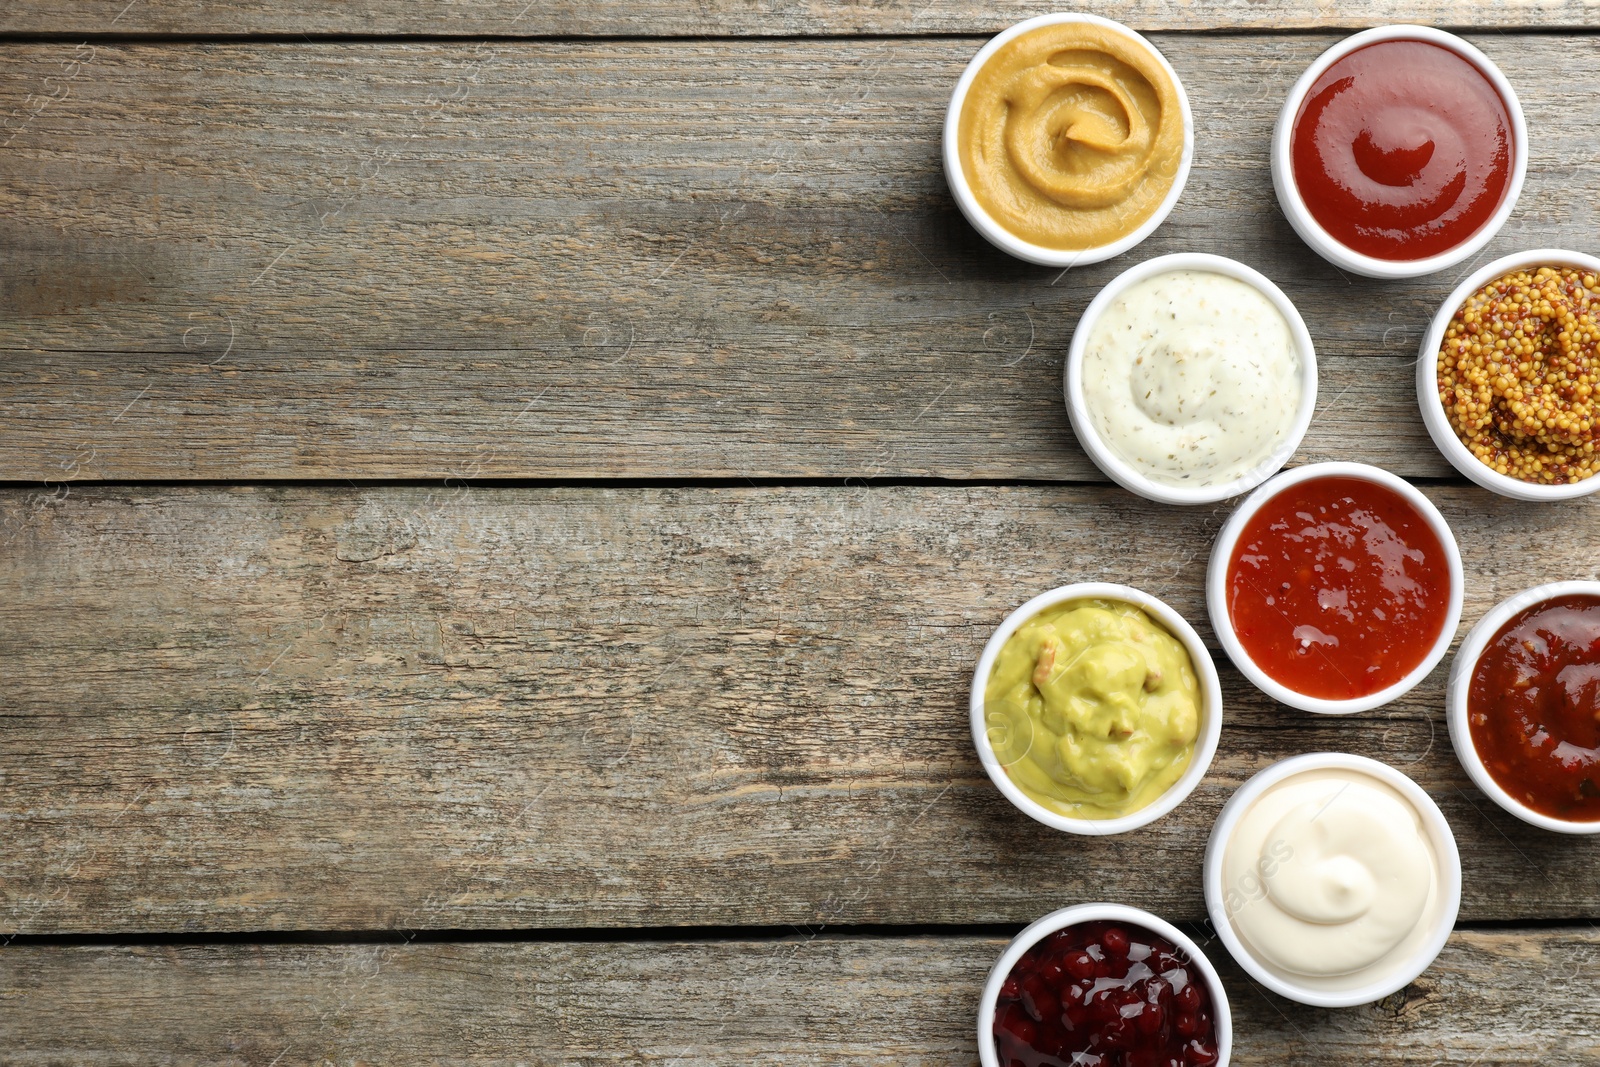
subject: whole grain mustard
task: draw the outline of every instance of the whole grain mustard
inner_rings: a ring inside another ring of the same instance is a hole
[[[1439,397],[1453,430],[1475,457],[1500,474],[1536,484],[1564,484],[1586,480],[1600,470],[1600,396],[1600,281],[1593,272],[1549,266],[1512,272],[1474,292],[1455,313],[1446,329],[1437,358]]]

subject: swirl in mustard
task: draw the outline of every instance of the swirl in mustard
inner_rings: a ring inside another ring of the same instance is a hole
[[[1060,250],[1083,250],[1110,244],[1140,227],[1156,212],[1177,179],[1186,142],[1178,87],[1157,55],[1139,40],[1106,27],[1087,23],[1058,23],[1031,30],[1006,43],[982,65],[968,89],[959,119],[959,153],[964,176],[979,204],[1003,228],[1029,243]]]

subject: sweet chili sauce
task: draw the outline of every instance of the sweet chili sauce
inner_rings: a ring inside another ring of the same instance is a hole
[[[1448,618],[1450,598],[1449,560],[1437,534],[1412,504],[1387,486],[1347,476],[1327,476],[1293,484],[1269,499],[1244,527],[1227,566],[1227,608],[1236,636],[1255,665],[1286,688],[1318,699],[1343,700],[1370,695],[1401,681],[1428,656]]]
[[[1491,777],[1510,795],[1536,812],[1568,821],[1600,821],[1600,596],[1572,595],[1540,602],[1512,617],[1489,642],[1475,664],[1468,693],[1468,725],[1474,748]]]
[[[1495,214],[1507,192],[1512,165],[1512,121],[1506,104],[1489,78],[1454,50],[1422,40],[1379,41],[1346,54],[1324,71],[1306,95],[1292,126],[1291,158],[1294,180],[1310,214],[1332,237],[1356,252],[1390,261],[1416,260],[1446,252],[1474,236]]]

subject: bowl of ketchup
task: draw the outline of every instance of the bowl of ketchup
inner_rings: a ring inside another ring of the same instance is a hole
[[[1347,714],[1372,709],[1393,700],[1415,687],[1445,655],[1459,624],[1463,598],[1463,569],[1451,527],[1427,497],[1395,474],[1363,463],[1329,462],[1301,466],[1270,480],[1244,501],[1223,526],[1214,545],[1207,573],[1207,610],[1221,645],[1240,672],[1267,695],[1294,708],[1324,714]]]
[[[1527,128],[1515,91],[1496,65],[1474,46],[1455,36],[1427,26],[1383,26],[1348,37],[1318,57],[1293,86],[1275,124],[1270,164],[1278,200],[1293,228],[1313,250],[1341,269],[1376,278],[1413,278],[1445,269],[1474,255],[1497,233],[1513,209],[1522,189],[1527,161]]]
[[[1546,830],[1574,834],[1600,833],[1600,581],[1562,581],[1531,588],[1497,604],[1465,636],[1453,663],[1446,692],[1448,729],[1459,761],[1483,793],[1517,818]]]

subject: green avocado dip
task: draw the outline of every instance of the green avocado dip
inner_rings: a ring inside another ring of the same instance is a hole
[[[1085,598],[1048,608],[1025,623],[1002,646],[984,692],[987,737],[1010,778],[1026,795],[1049,810],[1076,819],[1109,819],[1129,814],[1150,804],[1183,775],[1192,756],[1199,726],[1200,689],[1193,665],[1185,647],[1139,607],[1118,601]]]

